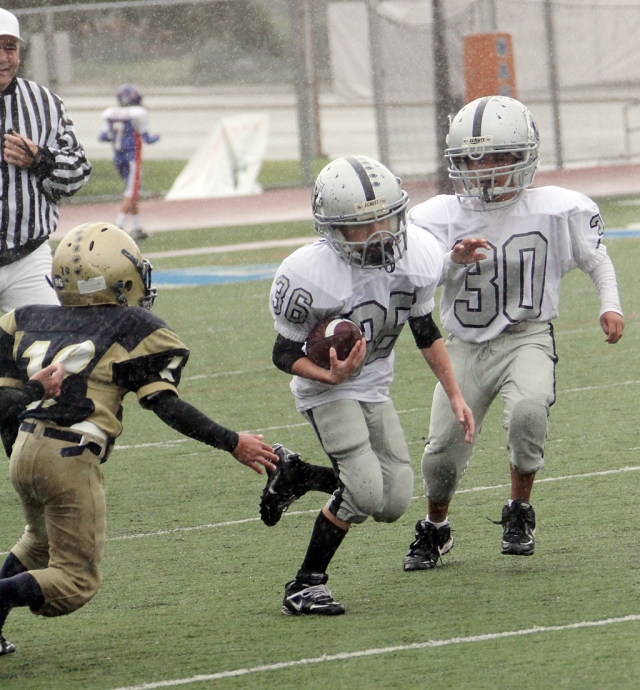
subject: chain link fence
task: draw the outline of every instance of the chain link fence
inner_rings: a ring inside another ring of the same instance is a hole
[[[330,156],[361,151],[375,156],[376,142],[385,141],[390,166],[404,177],[433,174],[442,155],[436,143],[432,0],[359,0],[134,0],[112,3],[53,4],[41,0],[41,7],[24,8],[24,0],[5,0],[4,7],[18,14],[26,41],[23,50],[23,76],[51,85],[69,102],[70,95],[84,98],[73,120],[97,131],[96,117],[88,114],[95,93],[112,99],[117,85],[133,80],[147,92],[167,95],[153,121],[164,126],[163,142],[177,142],[169,157],[190,156],[209,123],[204,124],[205,98],[196,103],[190,124],[184,112],[198,93],[220,93],[239,110],[273,107],[274,137],[290,139],[274,157],[294,156],[308,159],[323,152]],[[462,37],[483,31],[487,1],[492,5],[496,31],[512,34],[518,96],[531,108],[541,131],[541,159],[543,166],[554,167],[557,155],[554,105],[550,85],[545,9],[551,8],[556,50],[561,145],[566,165],[639,158],[640,154],[640,108],[628,106],[640,101],[640,2],[628,0],[441,0],[452,93],[457,104],[465,101]],[[313,40],[313,63],[302,66],[309,40]],[[293,10],[305,6],[307,27],[302,27]],[[104,100],[94,102],[96,112],[107,105]],[[376,36],[369,35],[374,13]],[[184,131],[168,131],[173,123]],[[182,114],[175,116],[172,106],[179,107]],[[349,52],[351,63],[339,57]],[[185,127],[194,129],[191,140]],[[152,155],[163,155],[158,147]]]

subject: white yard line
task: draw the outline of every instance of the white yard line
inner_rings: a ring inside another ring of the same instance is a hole
[[[607,626],[640,621],[640,615],[633,614],[628,616],[592,621],[584,621],[552,626],[535,626],[530,628],[437,640],[432,640],[388,647],[365,649],[357,651],[301,659],[194,676],[187,678],[160,681],[117,688],[116,690],[149,690],[218,680],[309,665],[384,655],[392,653],[439,648],[454,645],[478,643],[510,638]]]
[[[107,542],[120,541],[126,541],[136,539],[161,536],[231,526],[261,521],[259,517],[248,518],[203,524],[189,527],[181,527],[145,533],[137,533],[106,538]],[[616,469],[556,477],[549,477],[536,480],[536,485],[544,483],[575,480],[614,475],[631,472],[640,471],[640,466],[629,466]],[[508,484],[473,487],[459,490],[456,494],[464,494],[502,489],[509,486]],[[321,506],[309,510],[284,512],[283,518],[312,514],[317,514]],[[423,495],[411,497],[413,501],[423,498]],[[5,555],[9,552],[0,552],[0,555]]]
[[[144,252],[144,258],[150,259],[167,258],[202,255],[209,254],[217,254],[271,248],[300,246],[311,243],[319,238],[311,236],[267,241],[252,242],[187,249],[158,252]]]

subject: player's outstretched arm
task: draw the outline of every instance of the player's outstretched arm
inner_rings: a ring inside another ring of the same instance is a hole
[[[238,433],[238,442],[232,454],[240,463],[249,467],[259,474],[263,474],[262,465],[272,471],[276,469],[271,461],[275,461],[279,458],[273,453],[272,447],[262,441],[263,435],[258,435],[243,433]]]
[[[162,421],[175,430],[193,439],[226,451],[233,455],[235,459],[262,474],[261,464],[271,470],[276,470],[272,462],[278,460],[271,447],[261,441],[261,435],[240,434],[218,424],[196,408],[178,397],[173,391],[163,390],[140,401],[144,407],[153,411]]]
[[[430,347],[422,348],[421,351],[425,360],[445,390],[456,418],[463,428],[465,435],[465,442],[472,444],[475,430],[475,426],[472,412],[463,397],[455,378],[450,360],[443,339],[439,338],[433,342]]]

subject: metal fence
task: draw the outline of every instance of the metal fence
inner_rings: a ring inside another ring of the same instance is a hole
[[[627,159],[640,156],[640,138],[637,134],[638,112],[627,105],[640,99],[640,48],[637,37],[640,26],[640,3],[627,0],[491,0],[493,26],[487,27],[485,15],[487,0],[448,0],[439,2],[443,15],[453,102],[463,103],[465,99],[465,76],[463,71],[462,36],[490,30],[509,33],[513,40],[518,98],[529,106],[537,120],[541,134],[541,163],[548,167]],[[421,174],[435,171],[440,154],[436,141],[432,45],[433,26],[431,2],[394,3],[374,1],[368,3],[368,11],[376,16],[378,41],[376,49],[384,66],[376,91],[384,96],[377,107],[384,108],[389,161],[393,168],[405,174]],[[555,51],[553,63],[549,58],[551,48]]]
[[[120,83],[134,80],[148,93],[160,93],[158,107],[163,109],[163,127],[182,127],[163,136],[163,141],[184,142],[184,158],[188,158],[209,123],[204,117],[212,92],[237,110],[269,107],[274,114],[274,136],[287,143],[271,156],[294,156],[302,159],[309,182],[312,157],[318,154],[345,154],[345,138],[351,137],[352,150],[383,156],[400,175],[421,176],[435,172],[441,154],[436,135],[432,0],[367,0],[343,2],[324,0],[135,0],[24,8],[24,0],[4,4],[19,16],[25,40],[23,75],[51,85],[80,109],[71,114],[89,130],[98,128],[97,116]],[[585,164],[592,161],[610,161],[640,157],[640,111],[628,105],[640,101],[640,2],[625,0],[440,0],[444,20],[451,89],[457,102],[463,102],[462,36],[491,29],[513,35],[518,97],[530,106],[541,130],[541,159],[544,166]],[[335,89],[342,68],[336,60],[328,15],[337,10],[360,10],[365,20],[355,24],[350,37],[360,41],[351,73],[358,81],[359,93],[351,96]],[[556,47],[557,89],[553,89],[549,66],[549,18]],[[169,157],[181,156],[178,142]],[[171,118],[172,107],[179,108],[181,115]],[[194,102],[192,119],[185,114]],[[162,155],[161,146],[152,155]]]

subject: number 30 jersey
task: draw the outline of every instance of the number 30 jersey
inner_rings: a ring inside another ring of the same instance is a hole
[[[561,277],[576,267],[588,273],[594,270],[606,255],[606,249],[602,242],[604,227],[598,208],[592,200],[577,192],[553,186],[527,189],[518,203],[503,208],[484,212],[475,212],[462,209],[455,196],[440,195],[414,207],[409,214],[409,221],[432,234],[446,253],[464,238],[486,238],[491,250],[479,249],[488,256],[483,260],[466,266],[453,264],[448,270],[443,288],[440,311],[443,326],[448,332],[465,341],[480,343],[495,338],[509,325],[525,320],[547,322],[558,316]]]
[[[27,306],[5,314],[0,320],[0,386],[18,387],[39,370],[52,363],[61,362],[66,370],[60,398],[37,403],[28,408],[28,416],[51,421],[65,427],[87,421],[97,425],[112,439],[121,433],[121,402],[127,392],[136,392],[139,401],[151,394],[163,390],[176,392],[182,369],[188,359],[189,351],[174,332],[157,316],[142,308],[101,305],[83,307]]]
[[[367,346],[365,362],[360,374],[336,386],[329,385],[295,376],[290,385],[300,412],[337,399],[355,399],[365,402],[381,402],[389,398],[388,388],[393,379],[394,345],[409,316],[422,316],[433,312],[435,291],[443,268],[443,253],[434,239],[417,228],[408,228],[407,249],[390,274],[383,269],[363,269],[354,267],[338,256],[324,239],[298,249],[285,260],[277,271],[271,290],[270,305],[277,332],[286,338],[303,343],[317,323],[332,316],[346,317],[357,323],[365,335]]]

